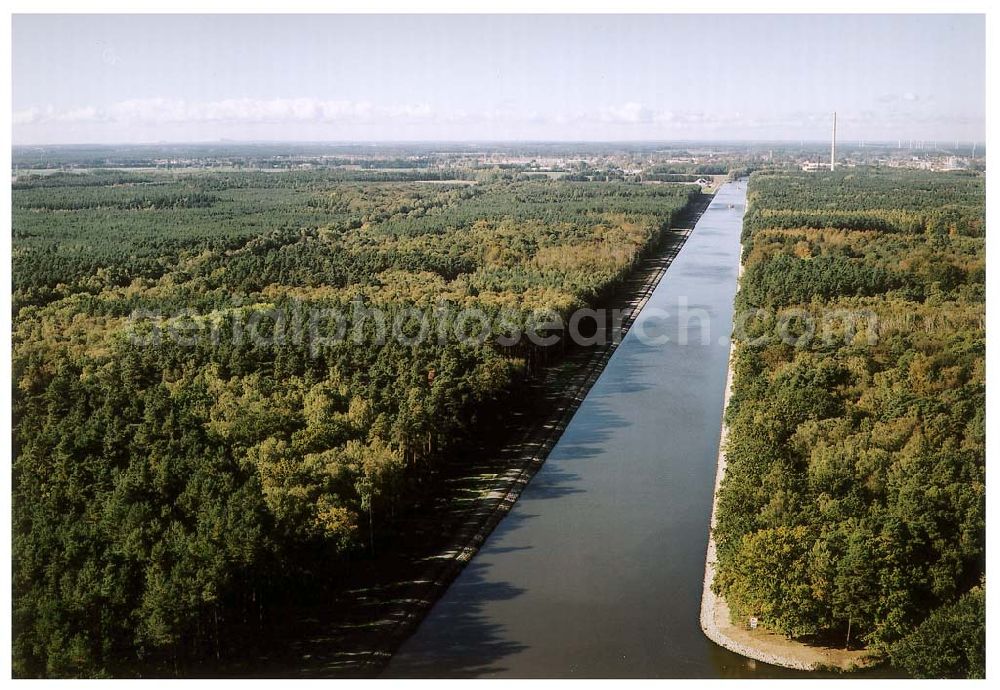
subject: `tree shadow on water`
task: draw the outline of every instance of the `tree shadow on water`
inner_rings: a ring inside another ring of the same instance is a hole
[[[632,338],[627,342],[623,342],[616,352],[611,362],[599,381],[590,392],[589,397],[597,398],[612,395],[620,395],[641,392],[650,388],[649,377],[649,370],[652,366],[647,346],[643,344],[641,340]]]
[[[604,455],[609,452],[617,434],[634,424],[614,410],[605,399],[616,396],[613,390],[594,388],[585,404],[578,411],[550,453],[546,462],[524,495],[529,496],[536,485],[557,487],[558,491],[550,490],[550,498],[584,490],[580,486],[581,474],[585,468],[579,463]]]
[[[501,662],[506,658],[524,651],[528,646],[508,638],[503,625],[493,622],[489,609],[497,602],[509,600],[521,595],[526,590],[506,582],[500,582],[489,578],[489,564],[475,561],[468,565],[444,598],[440,600],[414,635],[397,652],[382,676],[390,678],[464,677],[490,676],[507,670]],[[502,547],[490,552],[499,553],[527,549],[531,547]]]

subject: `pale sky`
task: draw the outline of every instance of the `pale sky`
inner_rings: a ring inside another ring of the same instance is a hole
[[[985,139],[985,23],[982,15],[587,15],[583,16],[385,15],[15,15],[13,19],[13,142],[17,144],[181,142],[229,140],[343,141],[364,140],[821,140],[829,137],[830,113],[836,109],[841,139],[970,141]]]

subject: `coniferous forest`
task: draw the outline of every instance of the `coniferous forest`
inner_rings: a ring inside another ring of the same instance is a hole
[[[20,176],[13,188],[13,666],[18,676],[88,676],[172,673],[264,631],[281,606],[333,577],[366,550],[397,516],[433,487],[435,465],[451,448],[484,429],[548,354],[522,336],[505,340],[420,337],[420,328],[451,333],[450,310],[473,307],[518,329],[540,313],[566,316],[577,307],[595,304],[618,284],[699,191],[693,186],[527,180],[498,170],[476,183],[419,182],[407,171],[146,172],[105,170]],[[295,314],[341,313],[344,331],[361,337],[295,338]],[[402,336],[379,339],[377,309]],[[154,325],[180,337],[152,339]]]
[[[399,517],[433,491],[441,462],[486,428],[558,352],[523,336],[533,323],[603,303],[699,192],[689,185],[530,179],[515,171],[421,173],[366,168],[275,172],[97,170],[20,176],[13,187],[13,582],[14,670],[20,677],[172,674],[230,652],[267,629],[289,605],[320,590],[369,553]],[[755,615],[768,628],[797,639],[868,650],[913,676],[982,676],[985,668],[985,230],[983,177],[972,174],[852,169],[837,173],[757,172],[750,178],[737,315],[726,473],[718,499],[718,589],[737,618]],[[506,339],[456,337],[456,313],[469,308],[512,333]]]
[[[728,410],[727,471],[720,489],[716,535],[719,563],[714,587],[727,598],[734,618],[758,616],[764,626],[792,637],[837,646],[864,646],[913,676],[985,676],[985,255],[984,179],[966,174],[848,169],[837,173],[756,173],[750,178],[743,238],[743,273],[738,294],[733,394]]]
[[[10,24],[9,291],[9,653],[12,679],[173,680],[495,679],[852,680],[985,679],[987,608],[987,323],[988,11],[959,10],[689,11],[658,6],[567,13],[566,8],[392,11],[328,7],[215,12],[210,1],[174,11],[12,12]]]

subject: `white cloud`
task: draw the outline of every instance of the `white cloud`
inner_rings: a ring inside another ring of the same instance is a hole
[[[151,98],[120,101],[106,107],[86,106],[58,110],[50,106],[44,108],[34,107],[14,112],[14,125],[29,125],[49,122],[106,123],[125,125],[159,125],[171,123],[273,123],[336,122],[340,121],[365,122],[401,119],[409,120],[430,118],[434,113],[428,104],[409,104],[389,106],[378,106],[365,101],[326,100],[310,98],[236,99],[202,102],[191,102],[175,99]]]
[[[14,111],[12,118],[13,126],[34,124],[40,120],[42,114],[40,109],[36,107],[32,107],[30,108]]]
[[[50,108],[47,113],[47,117],[60,122],[85,122],[92,121],[98,117],[98,112],[96,108],[92,106],[72,108],[66,111],[57,113]]]
[[[623,104],[604,107],[599,110],[595,117],[593,113],[578,115],[579,120],[624,126],[643,126],[653,132],[660,130],[672,130],[684,132],[693,128],[704,129],[716,129],[735,125],[746,126],[752,124],[752,120],[746,120],[740,112],[725,113],[721,112],[706,113],[698,111],[676,111],[668,109],[655,109],[636,102],[628,102]]]
[[[151,98],[120,101],[106,106],[85,105],[65,108],[37,105],[13,113],[14,139],[26,143],[80,143],[106,141],[191,141],[224,137],[237,139],[334,138],[344,139],[393,138],[515,139],[542,138],[596,139],[641,138],[657,139],[826,137],[831,117],[830,112],[760,112],[675,110],[631,101],[587,109],[548,112],[519,107],[510,101],[477,110],[458,107],[437,110],[427,103],[380,104],[367,101],[308,98],[238,98],[209,101]],[[908,100],[907,94],[883,94],[878,108],[838,113],[845,136],[874,137],[916,136],[923,131],[976,132],[982,122],[929,108],[932,99],[921,96]]]
[[[600,110],[600,120],[607,122],[616,122],[632,124],[647,122],[653,119],[653,113],[639,102],[628,102],[620,105],[606,107]]]
[[[877,103],[885,104],[908,105],[917,105],[934,104],[935,98],[931,95],[924,95],[909,91],[901,93],[884,93],[880,95],[875,99]]]

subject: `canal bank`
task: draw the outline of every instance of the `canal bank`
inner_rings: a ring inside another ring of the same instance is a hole
[[[424,505],[397,518],[394,540],[380,544],[375,558],[356,561],[347,577],[319,602],[289,613],[271,632],[282,644],[267,645],[265,653],[229,667],[224,675],[251,675],[257,677],[369,677],[379,674],[400,644],[406,639],[512,505],[554,445],[621,340],[612,338],[606,343],[571,348],[557,363],[544,368],[502,420],[493,420],[494,427],[442,466],[435,493]],[[658,247],[647,254],[603,308],[621,313],[621,336],[625,336],[713,197],[701,194],[675,221],[675,226],[666,231]]]
[[[715,528],[719,490],[726,470],[726,455],[725,448],[728,428],[723,419],[720,437],[705,565],[700,615],[700,625],[705,635],[716,644],[739,655],[768,664],[804,671],[827,670],[852,671],[872,664],[865,650],[849,650],[806,644],[792,640],[759,627],[751,629],[748,622],[744,624],[733,623],[726,599],[711,590],[716,571],[716,545],[713,532]],[[723,417],[728,406],[733,388],[735,347],[731,342],[727,368],[726,386],[723,401]],[[737,291],[743,272],[742,255],[737,274]]]
[[[546,460],[521,497],[389,665],[387,676],[640,677],[717,677],[776,676],[794,673],[738,656],[712,643],[703,634],[698,624],[728,358],[746,184],[727,184],[720,190]]]

